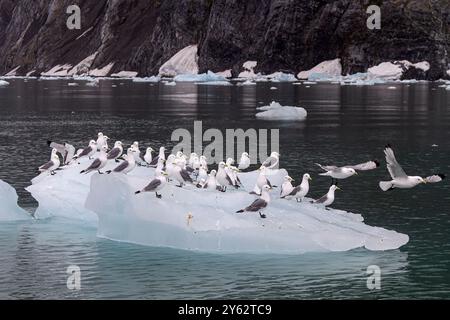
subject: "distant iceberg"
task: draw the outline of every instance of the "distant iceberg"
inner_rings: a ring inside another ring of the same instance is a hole
[[[4,86],[8,86],[10,83],[9,82],[4,80],[0,80],[0,87]]]
[[[145,77],[141,78],[137,77],[133,78],[133,80],[132,81],[137,83],[140,82],[148,82],[153,83],[161,81],[161,77],[159,76],[152,76],[148,77]]]
[[[16,192],[14,188],[5,182],[0,179],[0,205],[1,203],[0,212],[0,221],[10,221],[23,220],[30,219],[30,215],[26,211],[19,207],[17,203],[18,197]]]
[[[269,106],[263,106],[258,108],[258,110],[264,110],[256,114],[257,119],[270,120],[274,120],[295,121],[304,120],[307,116],[307,112],[304,108],[300,107],[286,106],[281,106],[278,102],[272,101]]]
[[[215,82],[219,81],[224,82],[228,82],[226,78],[220,75],[218,75],[210,71],[207,71],[207,73],[197,74],[181,74],[174,77],[173,80],[177,82]]]

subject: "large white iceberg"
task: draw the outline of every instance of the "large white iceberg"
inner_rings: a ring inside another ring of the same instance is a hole
[[[160,76],[174,77],[180,74],[197,74],[199,69],[198,64],[197,45],[189,45],[178,52],[160,67],[159,72]]]
[[[0,80],[0,87],[4,86],[8,86],[10,83],[4,80]]]
[[[211,252],[230,253],[272,253],[295,254],[307,252],[344,251],[362,247],[372,250],[382,250],[395,249],[407,243],[409,236],[385,229],[364,225],[362,216],[338,210],[328,210],[308,202],[299,203],[276,198],[278,191],[272,193],[273,200],[265,212],[267,219],[261,219],[258,214],[248,213],[236,213],[236,211],[252,202],[256,198],[245,191],[215,192],[189,187],[179,188],[171,184],[161,191],[162,199],[158,199],[151,193],[135,195],[134,192],[147,184],[149,179],[135,176],[93,174],[91,182],[91,187],[86,204],[87,208],[99,214],[98,235],[110,239],[147,245]],[[279,183],[282,175],[287,173],[282,170],[270,178]],[[256,173],[251,173],[247,182],[249,187],[256,178]]]
[[[278,102],[272,101],[270,105],[256,108],[263,111],[256,114],[257,119],[270,120],[280,120],[293,121],[304,120],[307,116],[307,112],[304,108],[300,107],[288,106],[281,106]]]
[[[30,215],[26,211],[19,207],[17,203],[18,197],[15,189],[11,186],[5,182],[0,179],[0,221],[12,221],[29,219]]]
[[[361,215],[332,209],[326,210],[322,206],[309,203],[308,198],[302,203],[277,198],[280,190],[275,189],[272,193],[273,199],[265,213],[268,219],[261,219],[258,214],[248,213],[240,214],[235,212],[247,205],[256,198],[247,192],[252,190],[258,174],[257,172],[239,173],[243,186],[242,190],[230,190],[224,193],[199,189],[192,185],[188,185],[182,188],[169,184],[161,191],[162,199],[157,199],[153,193],[133,194],[144,186],[154,177],[154,168],[138,167],[127,175],[117,174],[79,174],[91,161],[81,159],[82,163],[70,165],[58,171],[56,175],[40,174],[27,189],[40,204],[35,214],[37,218],[59,216],[86,221],[94,225],[98,224],[98,236],[115,240],[130,242],[153,246],[161,246],[210,252],[233,253],[285,253],[292,254],[315,251],[344,251],[360,247],[364,247],[370,250],[385,250],[398,248],[408,242],[408,236],[381,228],[365,225]],[[268,177],[273,185],[281,186],[282,180],[287,173],[284,169],[270,171]],[[104,170],[112,168],[118,164],[110,162]]]

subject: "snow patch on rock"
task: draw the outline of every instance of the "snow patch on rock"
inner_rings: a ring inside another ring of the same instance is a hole
[[[174,77],[181,74],[198,74],[198,57],[197,52],[198,48],[197,45],[191,45],[184,48],[178,52],[160,67],[159,71],[159,75],[165,77]]]

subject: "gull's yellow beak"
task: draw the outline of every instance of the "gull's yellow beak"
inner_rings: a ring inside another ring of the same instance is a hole
[[[340,187],[336,186],[337,191],[338,190],[343,191]]]
[[[308,180],[311,180],[312,182],[312,178],[310,176]]]

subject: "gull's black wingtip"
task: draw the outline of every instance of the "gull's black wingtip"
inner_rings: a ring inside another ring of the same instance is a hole
[[[53,141],[47,140],[47,145],[50,146],[52,142]]]
[[[387,148],[392,148],[392,145],[389,143],[388,142],[385,146],[385,150]]]
[[[443,181],[446,177],[446,175],[442,173],[438,173],[440,174],[437,174]]]
[[[141,191],[136,191],[135,194],[137,194],[141,193]]]
[[[379,167],[380,166],[380,162],[376,159],[373,160],[373,161],[376,165],[376,167]]]

